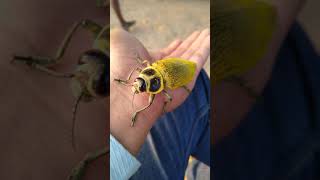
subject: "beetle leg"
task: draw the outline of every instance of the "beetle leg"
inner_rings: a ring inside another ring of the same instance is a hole
[[[165,109],[168,103],[171,102],[172,102],[173,98],[169,95],[171,94],[168,94],[168,91],[167,93],[164,89],[163,92],[166,96],[166,101],[164,102],[163,109],[163,113],[166,113]]]
[[[71,78],[75,75],[71,73],[62,73],[52,70],[40,65],[34,64],[34,67],[39,70],[53,76],[58,77],[67,78]]]
[[[144,62],[143,60],[141,64],[143,65],[146,64],[147,66],[151,66],[151,65],[148,60],[144,60]]]
[[[131,126],[133,127],[135,123],[137,115],[142,111],[144,111],[146,109],[150,107],[154,100],[155,96],[154,94],[150,94],[149,99],[149,104],[141,109],[135,112],[134,113],[132,117],[132,121]]]
[[[141,68],[137,67],[132,70],[131,71],[126,80],[118,79],[113,79],[116,81],[122,84],[127,85],[128,85],[128,81],[129,81],[134,71],[141,72],[142,71]]]
[[[64,53],[77,29],[81,27],[89,31],[94,34],[95,38],[97,37],[102,28],[101,26],[89,20],[82,20],[82,21],[75,23],[65,36],[54,57],[46,57],[26,56],[14,56],[12,61],[22,61],[27,63],[28,64],[29,62],[33,64],[33,63],[38,64],[44,66],[52,66],[58,63],[59,60],[63,57]]]
[[[71,173],[69,177],[68,176],[68,180],[80,180],[82,179],[86,169],[89,164],[94,161],[103,156],[108,155],[110,151],[109,150],[106,146],[105,148],[97,150],[98,151],[92,152],[87,154],[83,160],[82,160],[73,168]]]
[[[151,66],[151,65],[148,60],[146,60],[138,59],[137,61],[142,65],[144,65]]]
[[[186,86],[182,86],[188,93],[189,95],[191,92],[191,90]]]
[[[25,57],[15,56],[17,58],[21,61],[25,61],[25,63],[31,67],[43,72],[47,73],[49,75],[57,77],[66,78],[72,78],[74,75],[71,73],[64,73],[58,72],[54,70],[50,69],[43,65],[40,65],[34,62],[30,61],[29,60],[24,58]]]

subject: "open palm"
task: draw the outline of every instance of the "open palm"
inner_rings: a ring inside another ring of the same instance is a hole
[[[178,40],[174,41],[167,47],[155,52],[148,52],[142,44],[136,38],[125,31],[121,30],[113,30],[111,33],[111,37],[110,46],[111,44],[110,55],[111,62],[110,70],[111,82],[110,87],[111,91],[110,96],[111,124],[111,133],[113,133],[113,125],[121,123],[126,123],[130,127],[132,114],[137,110],[147,105],[149,94],[143,93],[136,95],[134,101],[132,102],[133,94],[131,87],[123,85],[113,80],[114,78],[126,79],[131,70],[140,64],[135,60],[138,57],[151,63],[158,60],[170,57],[174,57],[194,61],[197,65],[196,73],[194,79],[186,86],[190,89],[193,88],[196,78],[201,70],[209,55],[210,49],[210,33],[208,29],[201,31],[197,31],[193,33],[184,41]],[[163,107],[166,99],[165,94],[161,93],[156,95],[154,101],[150,107],[138,114],[135,127],[143,126],[147,129],[151,128],[154,123],[163,112]],[[165,110],[168,112],[171,111],[180,105],[188,97],[188,93],[184,88],[180,88],[173,91],[167,91],[172,98],[172,102],[168,103]],[[134,73],[129,82],[133,82],[138,75],[138,73]],[[142,65],[141,68],[145,68]]]

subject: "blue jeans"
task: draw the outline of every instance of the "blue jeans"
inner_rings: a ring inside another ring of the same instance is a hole
[[[255,105],[251,111],[238,127],[228,136],[215,146],[212,152],[214,155],[213,179],[234,180],[311,180],[320,179],[320,59],[311,44],[303,30],[298,24],[294,24],[282,46],[270,80],[267,85],[260,100]]]
[[[142,165],[136,174],[130,179],[143,180],[164,180],[168,179],[179,180],[184,178],[186,168],[187,168],[189,156],[192,155],[204,163],[209,165],[210,161],[210,82],[205,72],[202,70],[198,77],[194,88],[189,96],[184,103],[172,112],[166,114],[159,119],[151,130],[140,152],[137,157]]]

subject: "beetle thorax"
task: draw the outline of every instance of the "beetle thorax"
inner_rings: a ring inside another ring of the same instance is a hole
[[[139,93],[146,92],[152,94],[157,94],[161,92],[164,88],[164,85],[163,78],[159,71],[153,67],[147,67],[141,71],[138,78],[136,78],[134,83],[133,84],[133,90],[135,93]]]

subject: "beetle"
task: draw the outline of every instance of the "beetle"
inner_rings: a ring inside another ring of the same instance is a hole
[[[90,20],[81,20],[73,25],[65,36],[54,57],[49,57],[26,56],[16,55],[13,56],[12,62],[17,62],[24,63],[32,68],[46,73],[52,76],[71,79],[71,87],[73,94],[76,98],[72,114],[72,145],[75,150],[74,131],[77,108],[80,101],[85,102],[89,102],[93,100],[109,96],[110,92],[109,85],[109,41],[110,28],[109,25],[101,26]],[[82,53],[78,61],[77,67],[73,73],[62,73],[50,68],[60,62],[70,41],[75,33],[80,27],[90,32],[94,37],[93,48]],[[69,178],[71,180],[80,180],[84,173],[87,164],[102,156],[103,156],[109,153],[109,149],[105,147],[93,153],[89,153],[73,170]]]
[[[134,112],[131,119],[131,126],[133,127],[135,124],[136,118],[139,113],[150,107],[154,100],[156,94],[163,92],[166,96],[166,100],[163,106],[163,110],[165,113],[165,108],[167,104],[173,100],[173,99],[167,91],[168,90],[174,90],[181,87],[185,89],[189,93],[192,91],[185,86],[193,80],[195,74],[196,68],[196,64],[195,62],[179,58],[169,58],[158,60],[151,64],[148,60],[143,60],[138,57],[136,59],[139,64],[146,66],[143,70],[138,67],[133,69],[128,76],[126,80],[118,79],[116,78],[113,80],[121,84],[132,86],[132,90],[134,94],[144,93],[148,93],[149,95],[148,105]],[[129,82],[132,75],[135,71],[139,72],[139,76],[138,76],[131,85]]]
[[[246,73],[257,65],[264,57],[267,51],[277,26],[277,18],[278,14],[276,8],[272,3],[268,2],[253,0],[216,0],[211,5],[212,10],[211,26],[213,38],[212,58],[211,69],[214,85],[223,81],[234,83],[247,91],[247,94],[251,97],[255,99],[259,97],[259,95],[246,81],[241,75]]]

